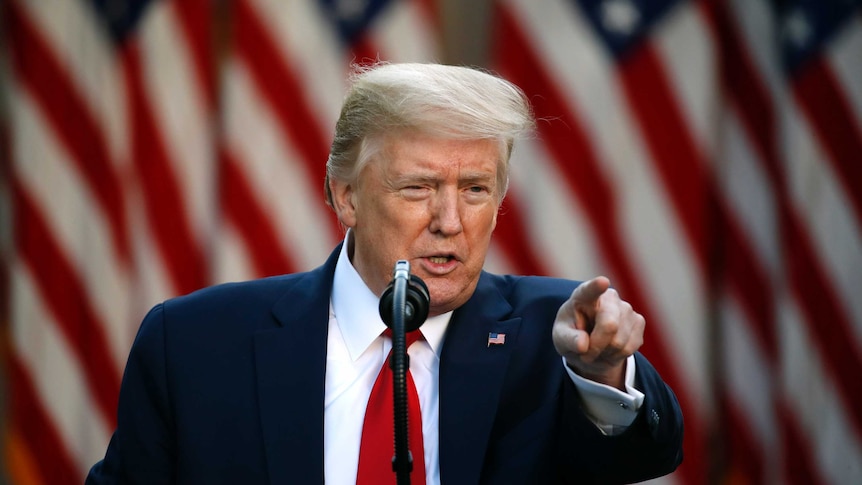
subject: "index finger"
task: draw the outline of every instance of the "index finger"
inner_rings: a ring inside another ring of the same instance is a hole
[[[594,307],[601,295],[605,293],[610,286],[609,278],[602,276],[597,277],[582,283],[575,289],[572,295],[572,299],[578,309],[581,309],[585,306],[590,307]]]

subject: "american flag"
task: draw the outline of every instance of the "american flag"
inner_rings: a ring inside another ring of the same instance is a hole
[[[505,344],[506,334],[494,333],[489,333],[487,345],[489,347],[492,345],[501,345]]]
[[[676,391],[686,416],[685,462],[666,482],[694,483],[849,483],[862,477],[862,372],[862,307],[858,293],[862,280],[862,1],[843,1],[505,0],[497,3],[496,68],[527,91],[541,120],[539,134],[516,155],[510,200],[518,229],[501,232],[534,256],[512,259],[520,272],[553,270],[569,277],[606,273],[624,297],[648,318],[644,351]]]
[[[116,421],[117,396],[125,359],[142,316],[155,302],[211,284],[312,268],[321,263],[342,236],[323,200],[324,163],[351,63],[377,60],[429,60],[437,56],[438,29],[432,3],[408,1],[149,0],[129,1],[93,0],[3,1],[5,138],[4,206],[11,214],[11,239],[4,226],[4,253],[8,277],[8,351],[4,353],[9,391],[4,442],[8,476],[14,485],[81,483],[89,467],[103,456]]]
[[[209,282],[205,243],[211,238],[213,202],[209,182],[213,178],[216,92],[210,43],[212,7],[208,1],[147,2],[17,1],[3,2],[6,43],[4,79],[8,120],[10,165],[8,182],[12,219],[9,265],[9,349],[6,356],[9,396],[7,412],[6,461],[12,483],[80,483],[91,462],[102,454],[114,426],[120,379],[128,350],[142,312],[156,300],[195,289]]]
[[[504,202],[487,267],[493,271],[586,278],[603,273],[648,321],[645,352],[678,394],[686,417],[685,462],[665,483],[849,483],[862,475],[862,301],[858,294],[862,283],[862,0],[489,0],[488,32],[489,66],[526,89],[540,120],[537,136],[516,147],[510,193]],[[450,14],[468,2],[423,0],[139,0],[4,1],[0,169],[6,300],[5,368],[7,379],[5,461],[11,484],[81,483],[88,468],[102,456],[115,422],[116,397],[127,352],[144,311],[160,300],[210,284],[307,269],[319,264],[343,235],[322,196],[324,161],[351,62],[444,59],[441,9]]]

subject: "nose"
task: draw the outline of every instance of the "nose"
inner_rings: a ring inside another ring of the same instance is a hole
[[[432,214],[431,224],[428,229],[433,233],[438,233],[445,236],[450,236],[460,233],[463,229],[459,207],[459,203],[458,192],[456,188],[451,189],[447,189],[438,191],[433,199],[431,208]]]

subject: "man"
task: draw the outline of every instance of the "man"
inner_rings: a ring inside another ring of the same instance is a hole
[[[360,457],[366,403],[391,344],[377,310],[378,299],[390,281],[396,260],[408,260],[414,273],[425,281],[430,293],[430,319],[421,327],[422,338],[410,347],[410,370],[420,402],[425,477],[412,477],[414,483],[605,483],[637,481],[672,472],[681,461],[682,417],[676,398],[637,350],[642,342],[645,321],[600,277],[581,284],[561,279],[493,275],[481,271],[508,182],[509,160],[515,138],[532,129],[532,115],[522,91],[502,79],[474,69],[428,64],[391,64],[358,71],[342,110],[327,166],[326,198],[348,233],[323,266],[311,272],[210,288],[157,305],[145,318],[131,352],[121,390],[117,428],[104,459],[93,467],[87,483],[354,483],[361,478]]]

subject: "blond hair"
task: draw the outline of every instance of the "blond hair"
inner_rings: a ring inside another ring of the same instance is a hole
[[[499,141],[500,151],[498,176],[499,202],[503,198],[508,186],[509,161],[515,139],[534,129],[534,119],[528,100],[520,88],[497,76],[476,68],[435,64],[408,63],[404,64],[378,64],[373,66],[356,68],[338,120],[327,164],[325,189],[327,204],[333,205],[329,179],[354,184],[366,162],[381,152],[384,136],[403,130],[414,130],[428,135],[459,139],[495,139]]]

